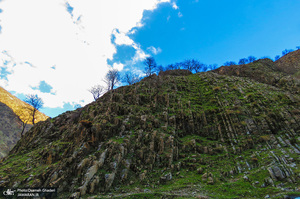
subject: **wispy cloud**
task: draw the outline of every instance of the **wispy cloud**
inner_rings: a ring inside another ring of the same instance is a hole
[[[156,55],[162,52],[162,49],[160,47],[156,48],[152,46],[148,47],[147,50],[148,50],[155,55]]]
[[[180,12],[178,12],[178,16],[179,18],[183,17],[183,14]]]

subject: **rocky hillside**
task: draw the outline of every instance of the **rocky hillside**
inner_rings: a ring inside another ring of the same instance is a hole
[[[1,87],[0,88],[0,159],[6,156],[8,153],[15,145],[20,138],[21,137],[21,133],[23,129],[22,125],[22,121],[28,123],[25,128],[24,133],[28,131],[32,126],[30,113],[29,111],[32,107],[28,104],[22,101],[11,94]],[[46,120],[48,117],[39,111],[37,114],[37,122]]]
[[[122,87],[107,93],[96,101],[73,112],[67,112],[55,118],[40,122],[21,139],[7,157],[0,164],[0,186],[9,187],[58,187],[59,198],[196,198],[284,198],[284,195],[293,196],[299,194],[300,114],[300,98],[298,93],[293,90],[270,84],[250,73],[248,78],[226,73],[221,74],[221,70],[212,72],[192,74],[187,71],[169,71],[146,78],[140,82],[130,86]],[[268,70],[268,60],[261,60],[255,63],[263,67],[256,70]],[[278,72],[269,72],[275,77]],[[253,73],[258,72],[251,68]]]
[[[300,54],[300,50],[299,50],[289,53],[281,58],[282,59],[277,60],[275,63],[277,69],[287,74],[293,75],[299,79],[300,77],[299,70],[300,72],[300,58],[299,60]]]

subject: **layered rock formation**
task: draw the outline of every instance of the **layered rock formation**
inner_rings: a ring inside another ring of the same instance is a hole
[[[300,137],[299,95],[297,91],[278,86],[256,79],[257,75],[242,77],[226,73],[220,70],[204,73],[190,74],[186,71],[179,70],[150,76],[133,85],[119,88],[109,92],[95,102],[72,112],[67,112],[55,118],[39,123],[24,136],[0,165],[0,186],[27,187],[57,187],[61,197],[78,198],[86,195],[95,196],[113,192],[118,196],[150,196],[191,197],[206,198],[210,197],[245,198],[263,197],[268,194],[272,196],[289,193],[298,189],[299,171]],[[269,60],[261,60],[255,63],[267,68]]]

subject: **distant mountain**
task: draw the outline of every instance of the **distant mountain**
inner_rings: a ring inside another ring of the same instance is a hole
[[[298,79],[294,76],[298,70],[289,73],[281,67],[298,68],[287,63],[294,63],[290,59],[300,59],[299,54],[294,56],[285,56],[280,64],[268,59],[259,60],[251,64],[221,68],[213,71],[193,74],[185,70],[168,71],[148,77],[137,83],[110,91],[97,100],[82,108],[64,113],[55,118],[38,123],[26,133],[0,164],[0,187],[57,187],[59,198],[237,198],[294,198],[299,195],[300,169],[300,100]]]
[[[30,113],[29,115],[28,109],[33,107],[28,104],[22,101],[11,94],[1,87],[0,88],[0,159],[6,156],[10,150],[14,147],[17,142],[21,137],[21,133],[23,129],[22,125],[22,121],[24,122],[28,122],[25,129],[24,128],[24,133],[28,131],[32,126],[32,122],[30,118]],[[36,122],[43,121],[49,118],[44,114],[38,111]]]

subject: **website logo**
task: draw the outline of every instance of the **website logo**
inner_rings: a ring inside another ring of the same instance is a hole
[[[7,189],[9,190],[3,192],[3,195],[8,196],[13,196],[15,191],[12,191],[11,189]]]

